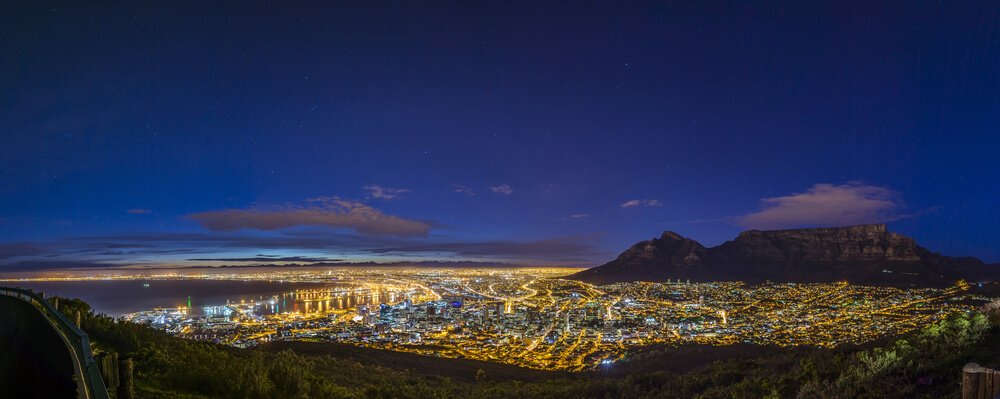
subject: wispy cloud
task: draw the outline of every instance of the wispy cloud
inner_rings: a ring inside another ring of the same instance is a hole
[[[452,185],[451,190],[452,192],[457,193],[464,194],[470,196],[471,196],[475,195],[475,191],[472,189],[462,185],[459,185],[455,184],[457,185]]]
[[[581,220],[588,219],[590,218],[590,214],[586,213],[574,213],[576,214],[572,214],[562,217],[558,218],[561,220],[565,220],[569,221],[576,220]]]
[[[60,269],[69,268],[98,268],[166,266],[181,267],[221,263],[236,264],[318,263],[322,264],[358,261],[439,260],[468,261],[478,260],[535,264],[587,264],[610,255],[599,250],[595,243],[595,237],[560,237],[531,241],[479,241],[432,236],[414,237],[362,235],[318,229],[297,229],[263,233],[257,231],[177,233],[134,233],[88,237],[76,237],[41,243],[0,243],[0,271]],[[272,250],[293,254],[297,252],[309,255],[268,255]]]
[[[4,259],[23,256],[31,256],[41,254],[47,251],[46,249],[37,244],[25,242],[13,242],[11,243],[0,243],[0,259]]]
[[[46,260],[27,260],[4,264],[0,265],[0,272],[14,272],[37,271],[67,269],[105,269],[123,266],[128,266],[128,264],[124,264],[108,263],[96,261],[70,260]]]
[[[323,257],[313,257],[293,256],[283,257],[261,256],[256,257],[220,258],[192,258],[186,260],[193,261],[203,261],[226,262],[286,262],[307,263],[330,262],[340,262],[344,260],[342,259]]]
[[[620,205],[620,207],[626,209],[642,207],[658,207],[662,206],[662,203],[655,199],[634,199],[625,202]]]
[[[297,226],[319,226],[351,229],[359,233],[374,235],[420,236],[427,234],[431,226],[428,222],[413,220],[386,214],[365,204],[333,197],[311,199],[308,206],[289,206],[272,209],[231,209],[204,212],[187,215],[188,218],[196,221],[209,230],[220,231],[235,231],[244,229],[275,230]]]
[[[501,184],[497,186],[490,186],[489,188],[494,194],[508,195],[512,194],[514,190],[509,184]]]
[[[778,197],[761,199],[763,210],[735,218],[738,224],[747,228],[768,229],[813,226],[836,226],[884,222],[896,220],[907,216],[901,212],[901,204],[897,193],[888,188],[863,184],[859,182],[852,182],[841,185],[825,184],[816,184],[804,192]]]
[[[57,247],[64,244],[77,243],[85,244],[84,251],[96,251],[125,249],[139,253],[161,253],[158,251],[177,251],[188,249],[187,253],[217,253],[229,250],[291,250],[330,253],[357,253],[357,249],[383,245],[398,245],[407,242],[404,237],[390,236],[359,235],[347,232],[338,232],[321,229],[306,229],[304,230],[285,230],[265,234],[255,231],[225,232],[159,233],[134,233],[93,237],[76,237],[65,243],[50,246]],[[256,257],[275,258],[279,255],[256,254]]]
[[[153,212],[149,209],[141,208],[132,208],[134,209],[130,209],[126,210],[126,213],[137,215],[144,214],[148,214]]]
[[[370,249],[374,253],[408,255],[424,253],[472,258],[522,260],[560,262],[586,262],[600,254],[594,245],[579,237],[566,237],[525,242],[507,241],[465,242],[456,242],[425,244],[417,244],[394,247],[387,247]]]
[[[365,185],[363,188],[367,191],[370,198],[388,200],[401,198],[408,193],[412,191],[408,189],[383,187],[379,185]]]

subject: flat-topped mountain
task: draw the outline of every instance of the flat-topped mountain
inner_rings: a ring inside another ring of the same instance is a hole
[[[857,284],[904,286],[947,286],[960,279],[994,281],[1000,273],[1000,265],[987,265],[975,258],[943,256],[918,246],[912,238],[888,231],[884,224],[840,227],[765,231],[751,230],[742,232],[736,239],[711,248],[673,232],[665,232],[661,237],[637,243],[609,263],[571,275],[567,278],[600,284],[628,281],[665,281],[669,279],[681,279],[695,281],[745,281],[751,283],[772,282],[821,282],[846,281]]]

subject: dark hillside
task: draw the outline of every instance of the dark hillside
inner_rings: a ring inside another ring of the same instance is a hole
[[[419,374],[441,376],[464,382],[475,382],[478,370],[483,370],[487,379],[495,381],[505,381],[512,380],[530,382],[570,376],[570,373],[529,369],[506,364],[468,359],[442,358],[411,353],[389,351],[338,343],[324,342],[283,341],[266,344],[261,349],[268,352],[276,353],[286,350],[291,350],[300,355],[315,356],[330,356],[340,360],[360,362],[366,364]]]

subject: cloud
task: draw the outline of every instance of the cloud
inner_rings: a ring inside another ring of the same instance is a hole
[[[556,238],[525,242],[503,241],[469,242],[456,242],[421,244],[370,249],[371,253],[390,254],[402,254],[413,255],[422,253],[449,254],[461,257],[517,260],[526,259],[534,261],[565,262],[586,262],[595,257],[603,254],[598,252],[595,246],[577,237]]]
[[[464,194],[470,196],[471,196],[475,195],[475,191],[470,188],[466,187],[462,185],[453,185],[451,189],[452,192],[457,193]]]
[[[494,193],[504,195],[509,195],[513,193],[513,187],[508,184],[502,184],[497,186],[490,186],[489,189]]]
[[[152,213],[152,211],[148,209],[140,208],[132,208],[134,209],[130,209],[126,210],[127,213],[132,214],[138,215],[141,214],[147,214]]]
[[[506,262],[529,265],[589,264],[612,255],[599,248],[595,237],[558,237],[527,242],[498,240],[490,241],[467,240],[460,237],[446,237],[433,234],[420,236],[367,235],[321,228],[300,228],[274,231],[244,230],[233,232],[202,231],[198,232],[133,232],[110,235],[70,237],[42,242],[0,243],[0,271],[78,268],[169,267],[205,266],[211,262],[232,265],[249,265],[290,263],[307,264],[337,264],[365,262],[426,261],[430,260]]]
[[[136,253],[151,253],[155,254],[167,251],[182,251],[210,254],[236,249],[257,250],[299,250],[315,252],[357,253],[360,249],[383,245],[398,245],[406,241],[402,237],[362,235],[317,229],[303,231],[289,230],[272,233],[262,233],[255,231],[191,233],[134,233],[93,237],[76,237],[66,242],[64,247],[77,243],[85,244],[84,251],[97,251],[119,248],[133,248]],[[279,256],[259,254],[255,257],[264,257],[272,259]]]
[[[11,243],[0,243],[0,259],[4,259],[25,256],[30,256],[39,255],[46,252],[45,248],[33,243],[23,242],[13,242]]]
[[[232,209],[204,212],[187,215],[188,218],[196,221],[209,230],[218,231],[235,231],[244,229],[275,230],[297,226],[319,226],[351,229],[359,233],[371,235],[421,236],[429,233],[430,223],[385,214],[378,210],[362,203],[345,200],[335,197],[330,198],[324,197],[309,200],[309,206],[290,206],[268,210],[251,208],[247,209]]]
[[[104,269],[125,266],[129,266],[124,264],[105,263],[80,260],[81,261],[60,261],[38,260],[28,260],[4,264],[0,264],[0,272],[16,272],[67,269]]]
[[[862,184],[858,182],[851,182],[842,185],[824,184],[816,184],[804,192],[785,196],[761,199],[763,210],[736,218],[738,224],[747,228],[771,229],[813,226],[837,226],[888,222],[908,216],[900,212],[901,205],[896,192],[887,188]]]
[[[239,233],[186,233],[126,234],[91,238],[106,247],[108,242],[128,243],[134,242],[159,248],[191,248],[207,254],[244,249],[299,250],[339,257],[344,255],[366,257],[385,255],[426,258],[436,252],[458,257],[500,259],[525,259],[533,261],[592,261],[608,254],[598,252],[591,237],[559,237],[528,242],[506,241],[479,241],[449,240],[434,236],[420,237],[364,236],[314,230],[310,231],[290,231],[267,235]],[[248,258],[258,258],[262,261],[274,261],[278,257],[264,252]],[[199,260],[219,260],[213,256],[200,256]],[[89,240],[84,237],[73,238],[74,243]],[[322,259],[331,262],[337,259]],[[324,257],[316,256],[317,261]]]
[[[291,256],[285,257],[263,256],[256,257],[226,258],[192,258],[186,260],[193,261],[209,261],[232,262],[302,262],[306,263],[327,262],[340,262],[344,259],[329,258],[325,257],[313,257]]]
[[[622,209],[623,208],[627,209],[641,207],[659,207],[663,205],[656,199],[635,199],[624,202],[620,205]]]
[[[369,197],[371,198],[388,200],[402,198],[403,195],[412,191],[408,189],[393,188],[383,187],[375,184],[362,187],[369,192]]]
[[[558,218],[561,220],[567,220],[569,221],[574,220],[581,220],[588,219],[590,218],[590,214],[586,213],[575,213],[577,214],[572,214],[562,217]]]

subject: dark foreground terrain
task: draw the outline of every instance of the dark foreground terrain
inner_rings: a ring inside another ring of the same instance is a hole
[[[50,398],[75,397],[76,385],[73,380],[74,371],[68,349],[56,332],[40,313],[26,302],[5,296],[0,295],[0,397],[9,398]]]
[[[956,314],[929,327],[898,338],[859,347],[830,349],[808,348],[772,348],[747,345],[716,347],[646,348],[603,370],[584,373],[553,373],[460,359],[448,359],[315,342],[275,343],[256,349],[241,349],[180,339],[142,325],[126,323],[89,312],[89,306],[81,301],[63,300],[63,311],[83,310],[82,325],[100,352],[114,351],[135,361],[135,382],[139,398],[614,398],[914,398],[959,398],[961,367],[970,361],[993,367],[1000,366],[1000,318],[979,313]],[[2,325],[8,325],[11,313],[3,313]]]

